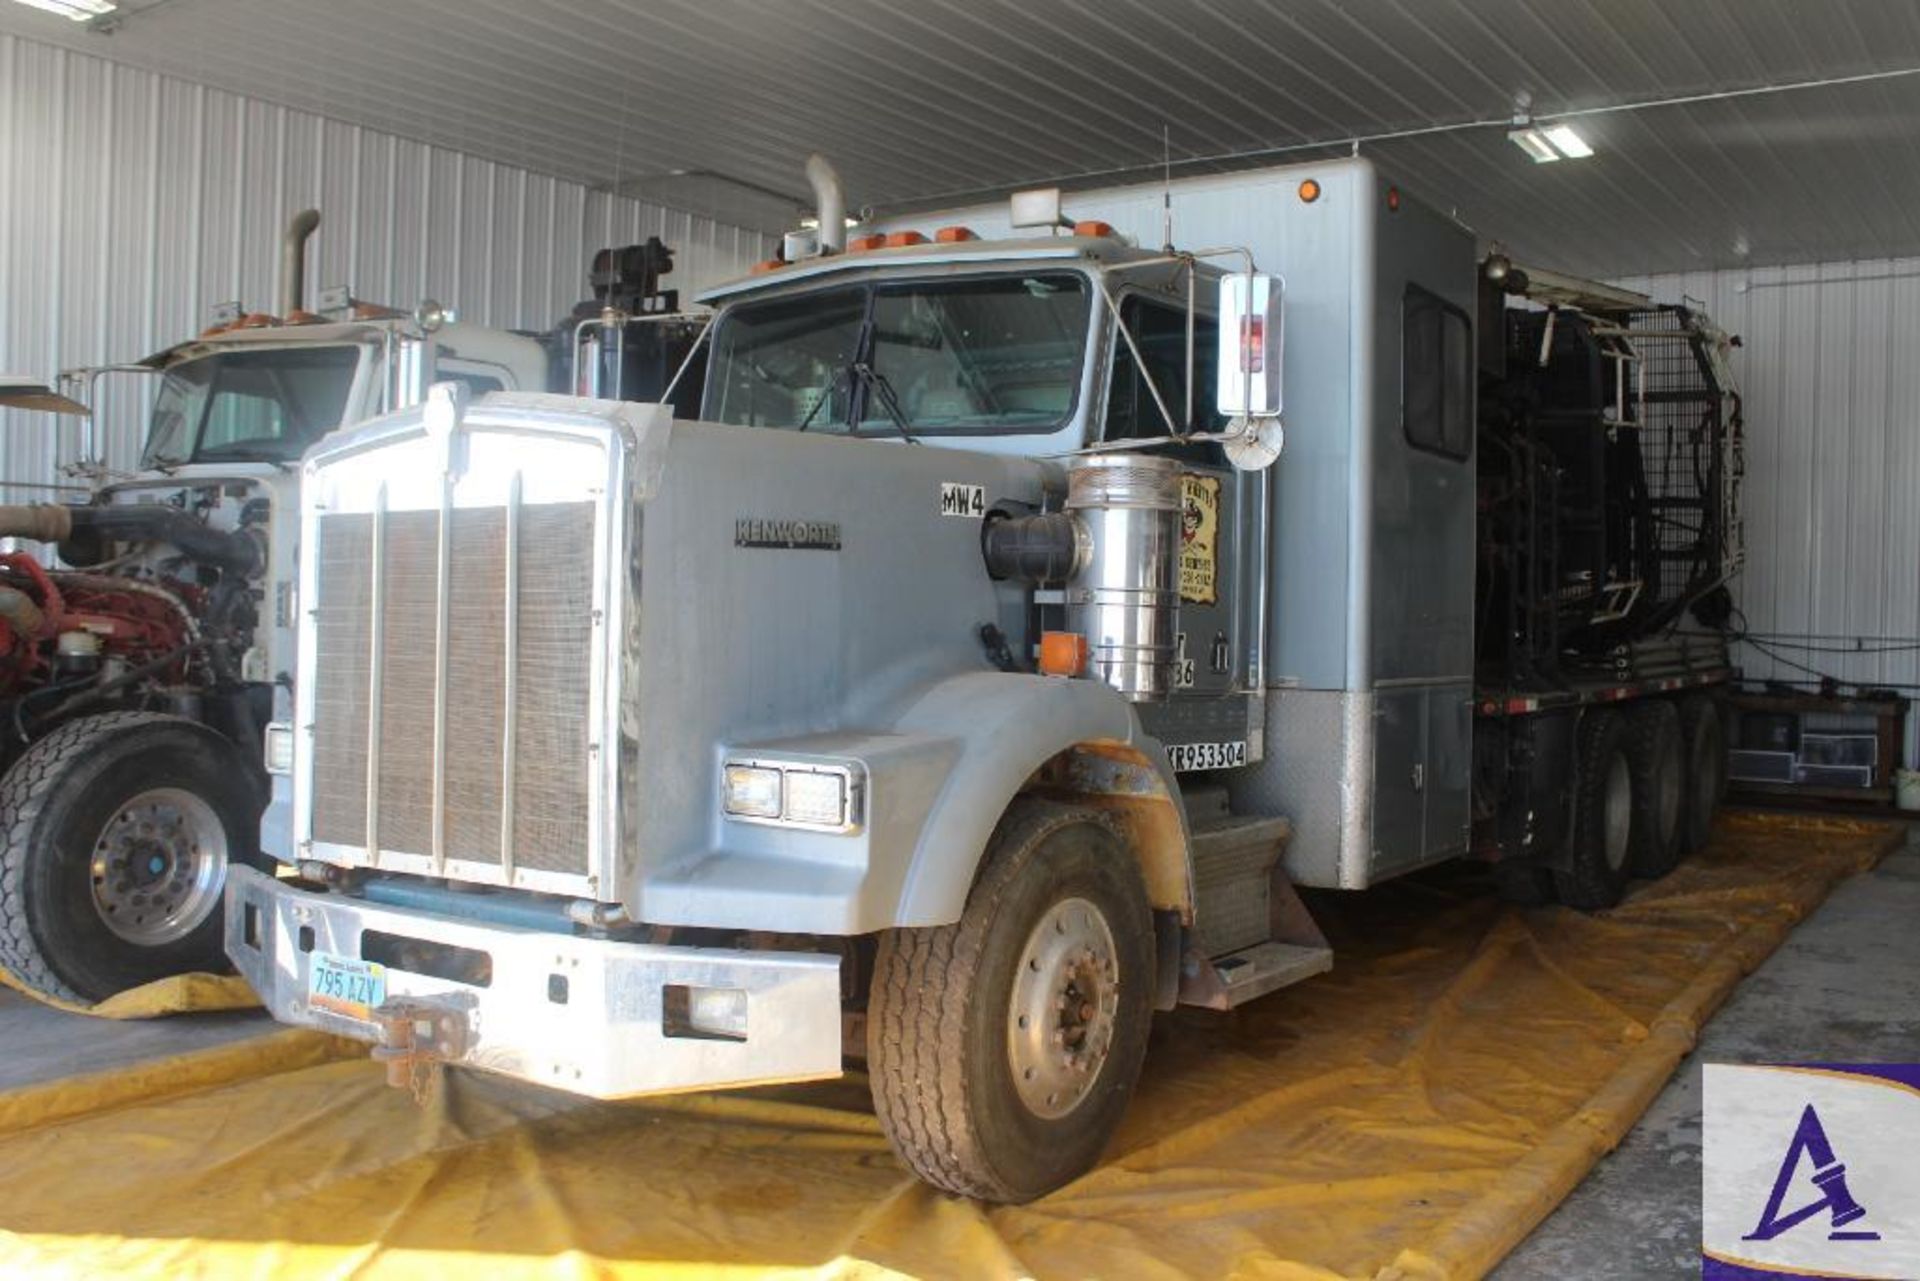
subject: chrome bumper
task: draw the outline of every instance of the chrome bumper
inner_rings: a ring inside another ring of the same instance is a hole
[[[386,1002],[453,1012],[462,1026],[458,1050],[448,1061],[600,1099],[836,1076],[842,1071],[839,958],[825,954],[756,952],[624,943],[446,918],[302,890],[253,869],[235,866],[227,872],[226,951],[277,1020],[372,1042],[381,1039],[377,1025],[308,1005],[310,959],[316,953],[360,960],[365,932],[467,949],[490,959],[490,981],[483,987],[386,967]],[[745,1037],[737,1040],[700,1037],[672,1025],[666,990],[681,987],[744,991],[747,1009]]]

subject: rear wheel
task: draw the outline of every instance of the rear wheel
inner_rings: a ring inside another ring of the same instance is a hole
[[[1626,712],[1627,750],[1632,777],[1634,817],[1630,871],[1635,875],[1650,878],[1662,877],[1676,866],[1684,852],[1681,831],[1686,799],[1686,766],[1679,715],[1674,705],[1661,698],[1639,704]]]
[[[922,1179],[949,1191],[990,1201],[1024,1202],[1061,1186],[1094,1165],[1127,1104],[1143,1059],[1151,1014],[1154,926],[1139,872],[1122,844],[1094,812],[1050,803],[1017,801],[999,825],[960,921],[949,926],[892,930],[881,936],[868,1010],[868,1059],[876,1112],[899,1155]]]
[[[256,774],[229,741],[194,721],[148,713],[117,713],[74,720],[33,745],[0,780],[0,966],[31,988],[56,999],[90,1003],[157,978],[198,970],[224,970],[222,899],[227,867],[235,858],[253,861],[264,791]]]
[[[1717,704],[1710,696],[1695,694],[1683,699],[1678,708],[1686,764],[1685,801],[1681,835],[1685,849],[1690,852],[1703,848],[1709,840],[1716,810],[1724,796],[1728,773],[1725,727]]]
[[[1564,864],[1554,869],[1555,887],[1561,903],[1586,911],[1608,907],[1619,901],[1629,881],[1634,822],[1632,769],[1627,749],[1625,719],[1612,709],[1601,708],[1587,712],[1577,730],[1573,838]]]

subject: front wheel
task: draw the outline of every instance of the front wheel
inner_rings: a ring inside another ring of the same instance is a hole
[[[194,721],[148,713],[116,713],[72,720],[30,747],[0,781],[0,966],[34,990],[56,999],[90,1003],[158,978],[191,971],[225,969],[221,899],[230,861],[253,861],[264,790],[251,766],[227,740]]]
[[[1022,1202],[1052,1191],[1092,1167],[1127,1105],[1143,1060],[1151,1014],[1155,930],[1144,888],[1131,856],[1096,813],[1064,805],[1018,800],[998,827],[960,920],[949,926],[892,930],[881,936],[868,1009],[868,1062],[877,1116],[901,1158],[924,1180],[949,1191],[989,1201]]]

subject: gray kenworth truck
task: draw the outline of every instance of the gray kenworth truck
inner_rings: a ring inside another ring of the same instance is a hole
[[[1725,663],[1604,695],[1570,685],[1537,712],[1610,729],[1597,750],[1554,768],[1602,778],[1556,803],[1509,779],[1542,750],[1530,739],[1476,780],[1474,237],[1353,159],[1084,196],[1075,202],[1121,224],[1063,222],[1058,192],[1015,197],[1012,237],[982,236],[984,221],[844,240],[837,182],[815,163],[821,233],[704,299],[716,307],[700,421],[649,405],[433,388],[424,406],[331,435],[304,462],[296,706],[280,735],[294,802],[285,876],[237,868],[229,880],[228,951],[277,1018],[369,1040],[399,1085],[455,1063],[600,1098],[830,1077],[863,1054],[880,1120],[907,1164],[938,1187],[995,1201],[1031,1199],[1089,1169],[1129,1100],[1154,1010],[1189,1002],[1223,1010],[1328,968],[1333,959],[1292,886],[1360,888],[1473,849],[1528,863],[1578,901],[1623,882],[1647,810],[1614,717],[1719,679]],[[1196,251],[1154,248],[1164,218]]]

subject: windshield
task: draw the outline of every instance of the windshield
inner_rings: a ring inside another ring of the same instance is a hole
[[[324,433],[340,426],[361,352],[357,346],[309,347],[223,351],[172,367],[166,373],[154,406],[144,465],[159,466],[211,461],[292,461]]]
[[[716,330],[706,416],[720,422],[861,435],[930,435],[1052,431],[1072,414],[1079,389],[1090,310],[1087,279],[1078,273],[1059,272],[877,283],[737,306],[725,314]]]

